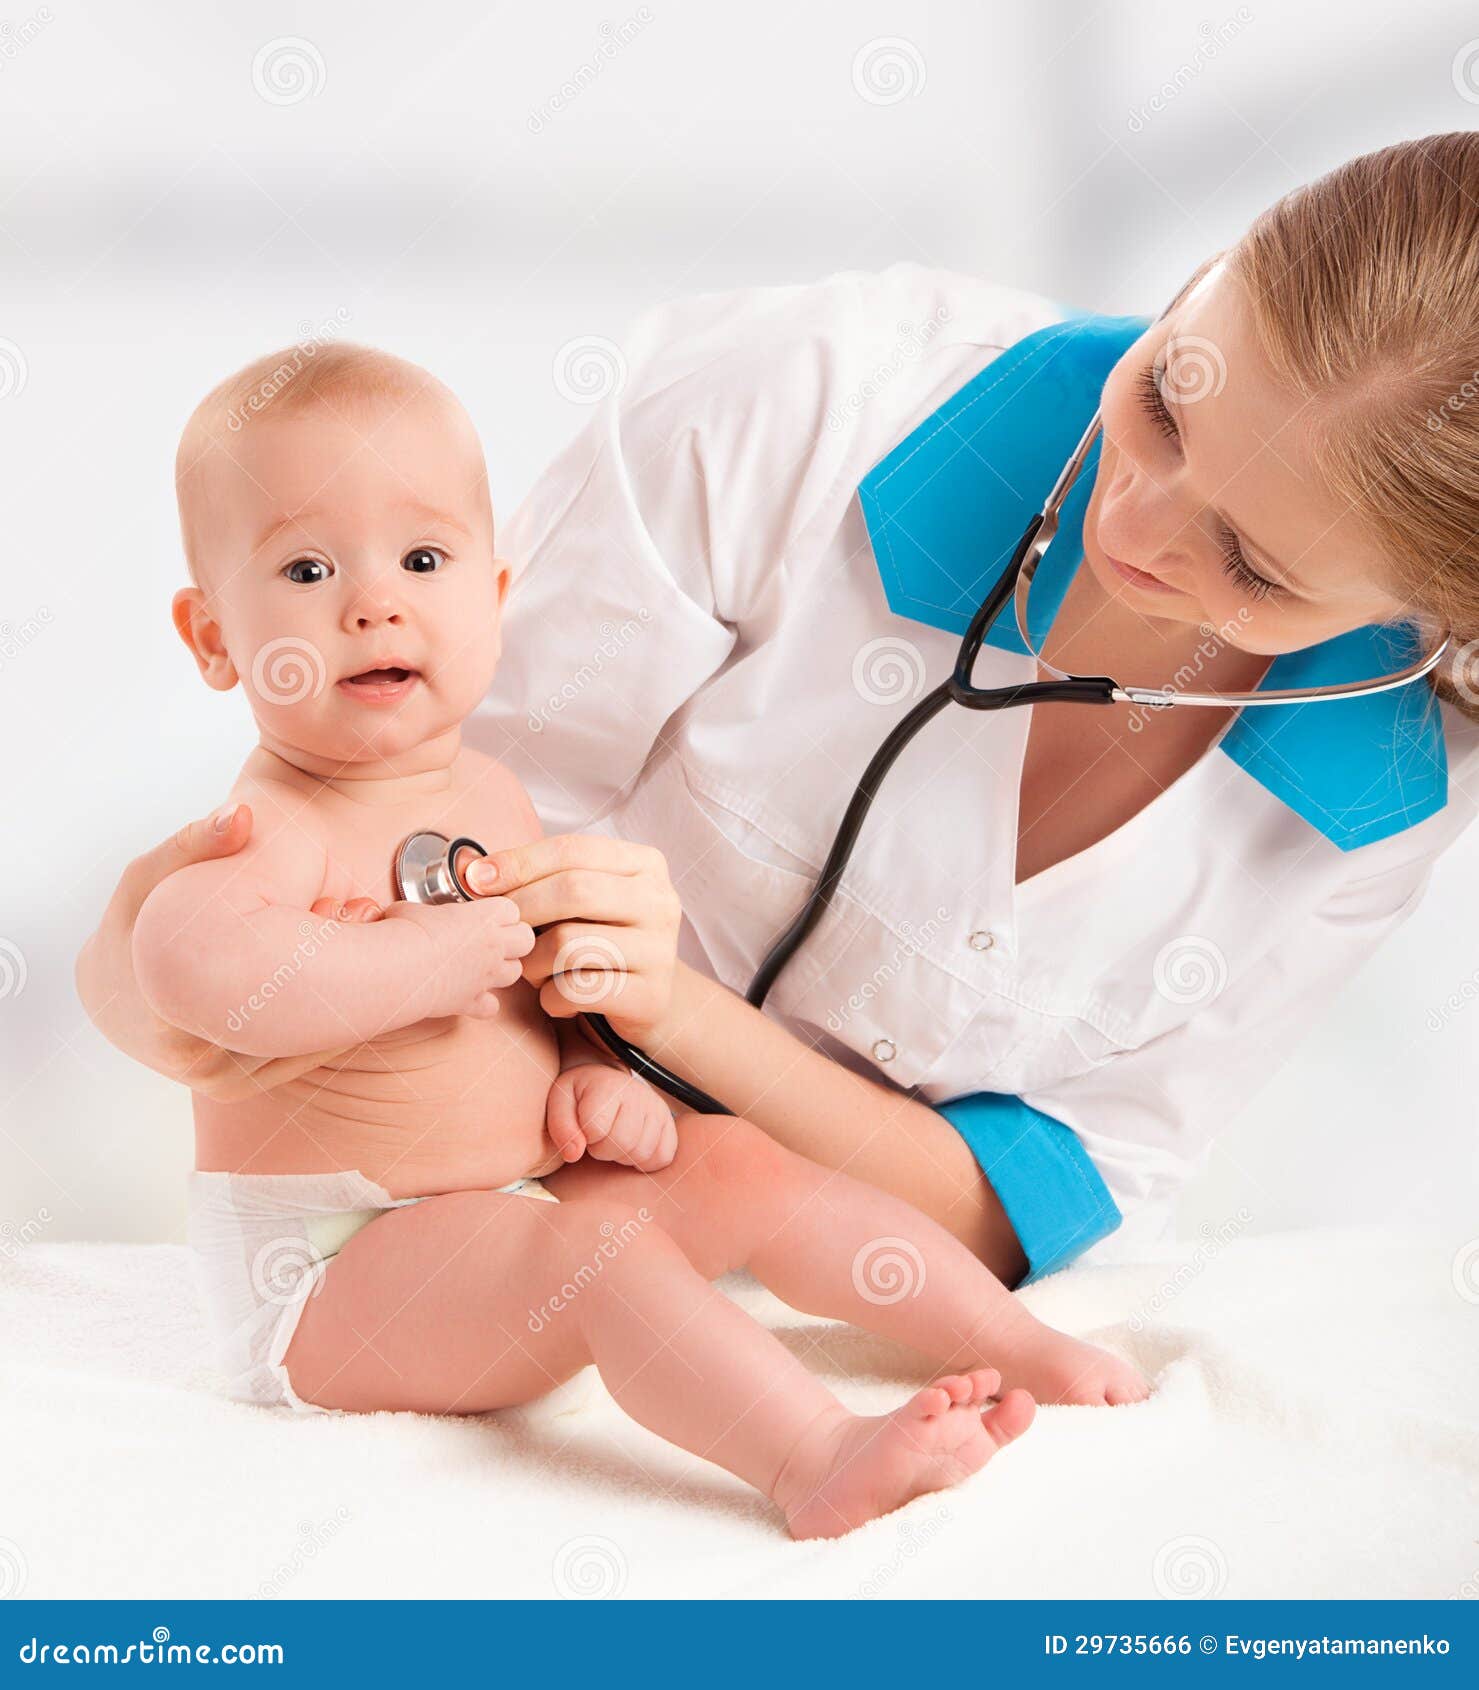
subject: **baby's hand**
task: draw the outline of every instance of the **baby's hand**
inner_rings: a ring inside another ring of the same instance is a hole
[[[566,1162],[578,1161],[582,1155],[630,1166],[644,1172],[655,1172],[668,1165],[676,1154],[677,1138],[673,1115],[659,1094],[645,1082],[626,1071],[600,1062],[563,1069],[551,1088],[547,1102],[546,1129]]]
[[[416,926],[429,940],[427,974],[408,989],[426,992],[428,1016],[459,1014],[490,1019],[499,1009],[498,991],[512,986],[522,975],[521,959],[534,947],[533,929],[519,919],[518,907],[508,898],[495,897],[457,904],[421,905],[408,902],[392,904],[385,912],[386,919],[400,920]]]

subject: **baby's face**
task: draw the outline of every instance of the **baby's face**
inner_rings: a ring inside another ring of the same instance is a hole
[[[278,419],[265,412],[225,439],[190,481],[189,525],[197,537],[199,586],[177,595],[175,616],[209,683],[223,689],[242,681],[266,745],[316,772],[416,768],[416,753],[458,727],[486,691],[495,669],[508,568],[496,559],[481,448],[465,415],[436,394],[337,413],[324,405]]]

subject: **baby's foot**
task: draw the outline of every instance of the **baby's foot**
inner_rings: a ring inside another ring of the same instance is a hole
[[[984,1406],[1002,1383],[996,1370],[984,1369],[940,1379],[889,1415],[863,1418],[841,1411],[812,1428],[785,1465],[774,1492],[795,1539],[835,1538],[874,1518],[893,1511],[919,1495],[947,1488],[978,1471],[992,1455],[1026,1431],[1033,1417],[1035,1406],[1026,1391],[1010,1390],[995,1407]]]
[[[1013,1385],[1023,1387],[1040,1403],[1103,1406],[1114,1406],[1142,1401],[1150,1396],[1150,1386],[1135,1367],[1106,1351],[1037,1323],[1037,1329],[1013,1345],[1010,1355],[1002,1358],[1004,1374]]]

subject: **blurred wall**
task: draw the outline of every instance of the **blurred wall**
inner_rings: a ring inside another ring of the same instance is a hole
[[[178,1237],[189,1148],[188,1099],[106,1047],[75,1004],[70,965],[124,860],[219,799],[250,741],[243,701],[206,693],[168,625],[168,600],[182,577],[169,474],[178,426],[206,386],[251,356],[331,324],[429,365],[456,385],[485,434],[498,504],[507,510],[584,417],[550,379],[555,351],[578,334],[617,338],[638,309],[688,291],[806,279],[903,258],[994,275],[1092,310],[1153,312],[1204,255],[1235,238],[1259,207],[1345,157],[1403,136],[1475,123],[1479,18],[1459,4],[1280,5],[860,3],[423,4],[409,11],[331,3],[234,8],[18,2],[0,44],[0,453],[5,475],[0,620],[0,724],[10,800],[0,847],[0,1250],[34,1237]],[[1186,1200],[1183,1226],[1270,1226],[1399,1214],[1472,1237],[1476,1175],[1475,840],[1445,862],[1422,913],[1346,992]]]

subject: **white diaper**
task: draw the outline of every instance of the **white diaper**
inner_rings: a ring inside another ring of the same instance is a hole
[[[424,1197],[395,1198],[355,1169],[325,1174],[267,1175],[195,1170],[189,1177],[187,1236],[193,1252],[198,1287],[216,1348],[216,1362],[226,1376],[226,1394],[240,1401],[269,1405],[285,1403],[303,1413],[339,1412],[301,1399],[293,1389],[283,1362],[307,1301],[320,1289],[329,1262],[354,1234],[389,1210],[425,1201]],[[526,1178],[500,1190],[557,1201],[537,1180]]]

